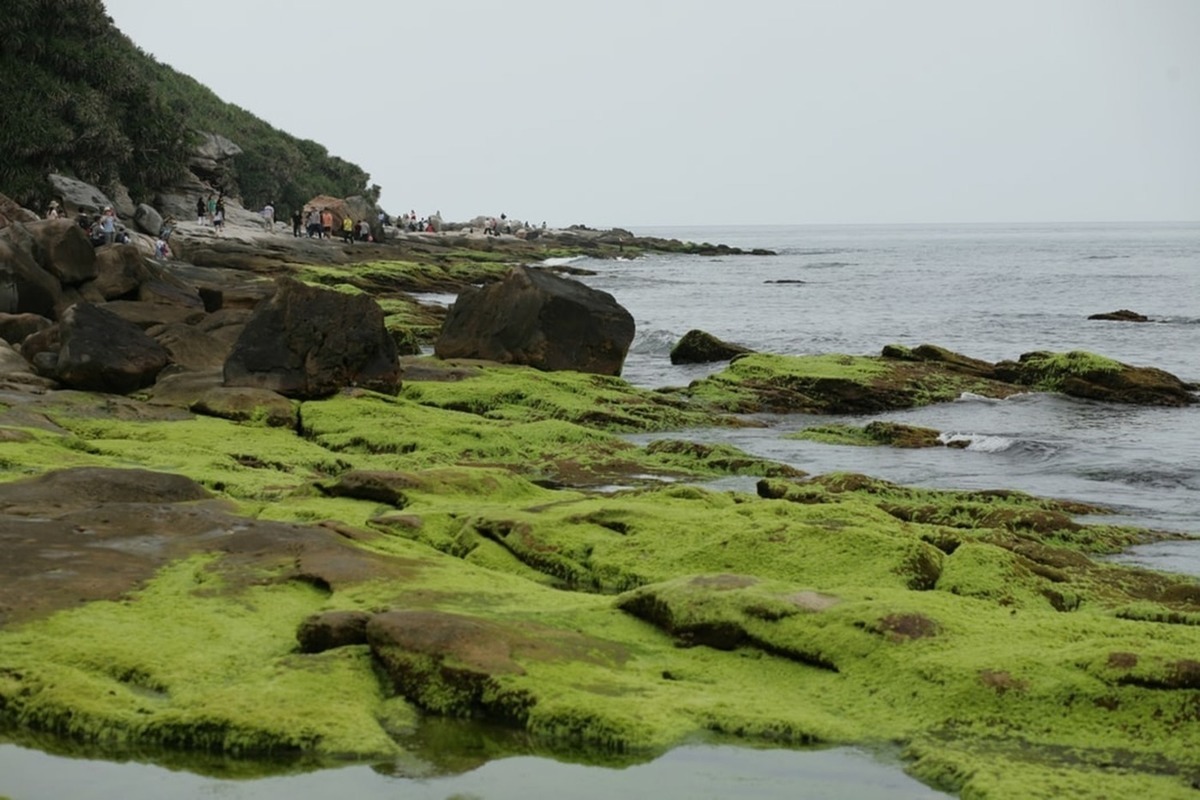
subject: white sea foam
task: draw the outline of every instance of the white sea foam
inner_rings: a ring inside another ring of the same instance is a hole
[[[964,392],[957,398],[957,402],[976,402],[994,404],[1001,402],[1001,400],[970,392]]]
[[[1016,440],[1003,436],[966,433],[943,433],[939,435],[939,440],[944,444],[967,442],[969,443],[966,449],[979,452],[1002,452],[1008,450],[1016,444]]]
[[[543,266],[551,267],[568,265],[569,264],[583,260],[586,256],[573,256],[569,257],[553,257],[545,259],[541,262]]]

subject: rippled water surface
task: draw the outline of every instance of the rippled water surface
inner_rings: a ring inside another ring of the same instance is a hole
[[[777,256],[655,256],[620,262],[585,260],[574,263],[597,273],[582,280],[611,294],[634,315],[638,330],[623,376],[640,386],[679,386],[725,365],[673,368],[667,355],[677,340],[693,327],[757,350],[785,354],[829,353],[877,354],[885,344],[935,344],[992,362],[1035,350],[1089,350],[1132,364],[1161,367],[1189,381],[1200,381],[1200,226],[1191,224],[1073,225],[752,227],[645,230],[638,233],[776,250]],[[748,451],[815,472],[854,470],[899,482],[941,487],[1008,488],[1111,505],[1122,522],[1200,535],[1200,407],[1169,409],[1116,406],[1047,395],[1026,395],[999,402],[977,399],[872,417],[931,427],[972,442],[967,449],[902,450],[842,447],[785,439],[780,434],[833,419],[793,416],[769,418],[766,429],[691,432],[695,438],[728,441]],[[1200,540],[1138,549],[1138,563],[1200,574]],[[1149,323],[1090,321],[1088,315],[1125,308],[1147,315]]]

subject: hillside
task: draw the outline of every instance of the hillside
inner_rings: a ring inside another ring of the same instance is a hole
[[[44,177],[57,171],[105,188],[123,183],[137,201],[181,178],[200,131],[215,133],[234,141],[244,152],[234,157],[232,172],[221,177],[222,189],[253,207],[270,199],[283,209],[295,207],[316,194],[378,196],[379,187],[368,187],[369,176],[361,167],[329,154],[323,145],[282,132],[247,111],[223,101],[203,85],[152,58],[115,27],[101,0],[7,0],[0,22],[0,88],[8,110],[0,120],[0,190],[24,204],[39,208],[50,193]]]

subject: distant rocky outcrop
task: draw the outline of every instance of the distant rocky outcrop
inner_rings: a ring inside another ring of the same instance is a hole
[[[400,370],[395,343],[384,327],[383,313],[376,300],[366,295],[352,295],[310,286],[289,278],[280,278],[275,296],[258,307],[247,323],[224,366],[225,385],[268,389],[296,399],[313,399],[327,396],[351,385],[394,395],[400,389]]]
[[[472,287],[461,292],[449,312],[435,346],[435,354],[442,358],[474,358],[532,366],[546,371],[569,370],[599,374],[619,375],[635,332],[634,318],[609,294],[541,269],[516,267],[501,281],[481,289]]]
[[[683,336],[670,352],[670,362],[675,365],[684,364],[708,363],[729,360],[738,355],[752,352],[749,348],[739,345],[726,342],[702,330],[693,329]]]
[[[1116,311],[1094,314],[1089,316],[1087,320],[1102,320],[1115,321],[1138,322],[1148,322],[1149,318],[1137,312],[1126,309],[1121,309]]]

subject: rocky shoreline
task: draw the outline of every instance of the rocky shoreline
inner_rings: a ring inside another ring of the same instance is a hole
[[[742,424],[751,411],[865,413],[949,400],[966,390],[997,397],[1020,391],[1060,391],[1107,402],[1194,404],[1196,388],[1164,373],[1082,353],[1034,353],[993,365],[931,346],[887,348],[880,356],[789,357],[738,352],[724,371],[677,390],[639,390],[604,369],[531,369],[550,348],[504,340],[503,361],[416,356],[415,350],[438,339],[446,316],[410,297],[482,284],[536,291],[537,304],[501,303],[542,319],[577,290],[520,279],[522,264],[577,254],[631,257],[642,251],[708,252],[611,232],[568,231],[531,240],[447,233],[350,246],[234,224],[224,236],[185,222],[172,233],[176,262],[147,259],[146,242],[83,250],[70,225],[25,219],[8,204],[0,237],[0,265],[17,289],[0,321],[0,481],[0,721],[112,747],[134,743],[239,756],[300,755],[322,763],[395,757],[424,714],[491,719],[525,731],[547,749],[648,756],[706,730],[772,744],[901,742],[913,774],[932,785],[971,796],[1188,795],[1200,779],[1193,729],[1200,695],[1200,587],[1191,579],[1111,564],[1096,556],[1167,534],[1075,520],[1106,509],[1000,491],[921,491],[850,473],[813,476],[727,448],[668,439],[637,447],[620,434]],[[706,490],[696,484],[722,474],[758,477],[755,494]],[[547,323],[532,341],[569,335]]]

